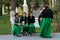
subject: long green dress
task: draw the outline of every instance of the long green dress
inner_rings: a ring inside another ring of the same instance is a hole
[[[51,38],[51,33],[50,35],[51,31],[50,30],[51,26],[52,18],[43,18],[41,23],[40,24],[40,36],[49,38],[50,36]]]
[[[28,22],[29,32],[30,34],[35,33],[35,26],[34,25],[35,21],[35,17],[33,16],[28,16]]]
[[[31,24],[29,24],[29,28],[30,34],[35,33],[35,27],[33,23]]]
[[[45,8],[42,12],[39,17],[39,20],[42,16],[42,21],[40,20],[39,24],[40,22],[40,36],[46,38],[51,38],[51,25],[53,17],[53,13],[51,9],[48,8],[50,7],[45,7]]]
[[[15,35],[21,34],[21,27],[18,25],[16,24],[19,23],[19,19],[15,19],[15,21],[14,26],[12,31],[14,36]]]
[[[27,28],[25,23],[24,25],[20,25],[23,27],[23,32],[28,32],[28,26]]]
[[[29,28],[25,25],[29,22],[28,21],[27,17],[23,18],[25,17],[21,17],[20,21],[21,25],[23,28],[23,33],[24,31],[28,32],[29,30]],[[25,21],[25,24],[23,25],[22,26],[22,21]]]

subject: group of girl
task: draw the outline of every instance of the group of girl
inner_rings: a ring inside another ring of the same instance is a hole
[[[27,33],[31,35],[33,34],[31,33],[35,33],[35,28],[34,24],[35,22],[35,18],[32,14],[32,13],[31,11],[28,17],[26,17],[26,13],[24,12],[23,11],[23,16],[21,17],[18,16],[18,14],[15,14],[15,21],[13,29],[13,35],[17,35],[19,38],[19,36],[21,33],[21,26],[23,29],[23,33],[22,31],[23,35],[27,35]],[[53,13],[51,9],[49,9],[48,5],[45,5],[45,9],[43,10],[39,16],[38,21],[39,21],[40,29],[40,36],[44,38],[51,38],[51,34],[50,30],[53,17]]]
[[[34,24],[35,22],[35,18],[32,14],[32,13],[31,11],[28,17],[27,17],[25,12],[24,11],[22,17],[19,17],[17,12],[15,15],[15,21],[14,26],[12,32],[13,30],[13,35],[15,35],[19,37],[21,33],[22,34],[27,36],[27,34],[33,35],[31,34],[34,33],[35,33],[35,28]],[[20,31],[23,30],[22,32]]]

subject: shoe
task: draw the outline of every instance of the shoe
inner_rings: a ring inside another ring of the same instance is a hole
[[[20,35],[15,35],[18,37],[20,37]]]
[[[25,34],[27,37],[27,32]]]
[[[23,32],[23,36],[25,36],[25,32]]]
[[[22,35],[25,36],[25,34]]]

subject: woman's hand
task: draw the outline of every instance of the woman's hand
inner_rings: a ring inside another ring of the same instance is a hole
[[[28,27],[28,23],[27,22],[26,27]]]
[[[20,24],[21,23],[16,24],[19,26]]]

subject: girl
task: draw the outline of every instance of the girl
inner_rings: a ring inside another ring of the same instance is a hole
[[[27,13],[23,12],[23,16],[21,17],[20,22],[23,28],[23,35],[27,35],[28,31],[28,27],[27,26],[28,20],[26,16],[26,14]]]
[[[13,35],[15,35],[19,37],[20,37],[21,30],[20,25],[18,14],[17,12],[15,15],[15,21],[13,29]]]
[[[35,33],[35,28],[34,24],[35,22],[35,18],[32,14],[32,13],[31,11],[28,17],[28,22],[29,28],[29,32],[32,36],[32,33]]]
[[[45,5],[45,9],[44,9],[39,17],[40,30],[40,36],[46,38],[51,38],[51,34],[50,30],[52,21],[53,15],[53,13],[51,9],[49,9],[48,5]]]

